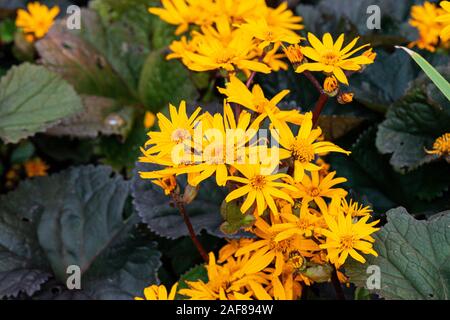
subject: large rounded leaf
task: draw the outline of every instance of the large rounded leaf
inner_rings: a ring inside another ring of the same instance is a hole
[[[1,198],[0,207],[0,290],[0,296],[16,295],[18,290],[26,292],[31,295],[52,273],[59,284],[65,284],[68,276],[67,268],[73,264],[81,269],[81,287],[83,297],[98,299],[127,299],[139,295],[144,287],[158,282],[157,271],[160,266],[160,254],[156,249],[156,245],[139,232],[135,227],[139,220],[135,214],[125,218],[125,208],[129,193],[129,183],[119,175],[114,174],[109,167],[86,166],[73,168],[51,176],[26,181],[15,191]],[[19,288],[12,292],[8,287]]]
[[[387,213],[388,223],[374,236],[375,240],[374,248],[380,257],[368,256],[367,264],[351,263],[345,267],[351,281],[361,286],[365,286],[368,277],[367,270],[368,265],[375,265],[379,267],[381,272],[381,287],[374,291],[387,299],[406,299],[411,300],[422,299],[450,299],[450,211],[443,212],[427,221],[417,221],[403,208],[392,209]]]
[[[82,110],[83,106],[80,98],[69,84],[57,75],[47,70],[46,68],[25,63],[17,67],[13,67],[0,81],[0,138],[7,142],[15,143],[22,139],[40,132],[56,124],[62,119],[73,115]]]

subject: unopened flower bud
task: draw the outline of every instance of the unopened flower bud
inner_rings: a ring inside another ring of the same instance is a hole
[[[294,69],[297,69],[304,61],[304,56],[302,52],[301,47],[297,44],[293,45],[291,45],[286,48],[283,48],[283,50],[291,64],[293,65]]]
[[[334,97],[338,94],[339,90],[339,84],[337,80],[334,76],[329,76],[325,79],[324,84],[324,89],[327,95],[331,96],[329,97]]]
[[[354,94],[352,93],[346,92],[348,93],[341,93],[337,98],[338,103],[343,104],[347,104],[352,102],[353,100]]]
[[[188,204],[190,204],[196,197],[198,193],[199,189],[199,185],[198,185],[195,187],[188,184],[185,188],[183,196],[183,203]]]
[[[318,283],[322,283],[331,281],[331,276],[333,269],[330,265],[326,264],[323,265],[315,264],[306,269],[303,273],[305,275],[312,280]]]

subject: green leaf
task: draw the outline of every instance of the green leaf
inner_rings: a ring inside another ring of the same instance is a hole
[[[450,254],[450,211],[443,212],[426,221],[419,221],[410,216],[404,208],[391,209],[387,214],[388,222],[375,236],[374,250],[380,255],[378,257],[368,256],[366,264],[354,263],[346,265],[346,272],[350,277],[350,281],[365,287],[368,276],[366,272],[368,265],[375,265],[379,267],[381,272],[381,288],[373,291],[387,299],[423,300],[436,299],[447,300],[450,296],[450,266],[449,262]]]
[[[171,203],[171,198],[165,195],[162,189],[151,182],[151,181],[140,178],[139,172],[158,170],[157,166],[151,164],[141,163],[137,163],[133,179],[132,194],[134,199],[133,203],[143,222],[147,224],[150,230],[161,236],[171,239],[176,239],[180,237],[189,235],[188,230],[178,210]],[[220,226],[223,221],[220,212],[220,205],[225,197],[223,190],[219,189],[214,183],[208,180],[202,183],[199,193],[194,201],[185,207],[197,235],[204,229],[210,234],[221,237],[225,236],[220,230]],[[182,190],[186,184],[185,179],[177,178]]]
[[[139,84],[139,94],[142,101],[147,108],[153,112],[157,112],[166,107],[170,103],[178,106],[181,100],[194,101],[197,96],[197,92],[193,83],[189,78],[189,72],[179,61],[167,61],[164,56],[165,54],[161,51],[155,51],[150,54],[147,59],[143,68]]]
[[[33,144],[29,141],[24,141],[24,142],[18,145],[14,150],[11,155],[10,161],[14,164],[21,164],[25,162],[30,159],[33,155],[35,151],[35,148]]]
[[[380,152],[384,154],[392,154],[390,162],[395,169],[400,172],[415,169],[421,165],[434,159],[434,157],[427,155],[425,151],[426,148],[431,149],[432,145],[436,138],[445,133],[450,131],[450,101],[445,101],[445,97],[439,98],[441,94],[435,90],[428,79],[422,77],[413,83],[413,89],[409,91],[407,95],[392,106],[390,108],[386,116],[386,120],[380,124],[377,135],[376,145]],[[450,69],[442,69],[445,74],[450,74]]]
[[[55,74],[40,66],[36,66],[26,63],[17,67],[13,67],[0,81],[0,137],[6,142],[10,142],[15,143],[22,139],[43,131],[59,122],[64,118],[71,116],[82,110],[82,103],[80,98],[71,86]]]
[[[444,193],[450,185],[450,167],[444,162],[436,162],[420,168],[414,171],[403,174],[396,172],[389,163],[389,158],[380,154],[375,145],[376,127],[371,127],[360,135],[358,139],[350,149],[352,152],[350,156],[332,155],[328,157],[331,167],[349,180],[343,184],[363,200],[373,205],[376,215],[386,211],[394,207],[402,205],[415,214],[431,215],[445,209],[450,209],[450,204]]]
[[[43,64],[52,70],[58,73],[73,85],[80,94],[91,95],[102,96],[129,101],[133,99],[131,94],[126,84],[103,54],[93,45],[74,33],[67,29],[64,21],[58,21],[52,28],[46,36],[35,44],[38,52],[42,59]],[[93,14],[86,14],[82,20],[84,24],[83,29],[94,31],[100,27],[94,25],[101,23],[94,19]],[[99,43],[104,43],[99,39]]]
[[[450,102],[450,84],[434,67],[419,54],[407,48],[399,46],[396,46],[396,48],[402,49],[414,59],[414,60],[421,68],[425,73],[433,82],[446,97]]]
[[[10,43],[15,40],[14,39],[14,34],[16,30],[15,22],[11,19],[6,19],[0,22],[0,42],[6,44]]]
[[[374,63],[368,66],[362,74],[356,74],[351,77],[351,89],[355,94],[355,99],[372,109],[385,112],[390,104],[404,96],[411,81],[415,79],[416,75],[412,62],[407,59],[399,51],[392,54],[387,54],[380,50]]]
[[[59,283],[65,283],[67,277],[66,268],[71,265],[79,266],[82,273],[82,295],[94,299],[129,299],[140,294],[144,287],[157,282],[157,271],[160,265],[160,255],[153,243],[139,234],[135,227],[138,220],[135,214],[124,218],[124,210],[128,196],[128,182],[121,177],[113,174],[111,168],[87,166],[70,169],[56,175],[29,180],[21,184],[18,189],[2,198],[0,204],[0,257],[0,289],[8,284],[29,290],[20,274],[27,275],[28,270],[38,270],[47,274],[53,274]],[[0,292],[1,297],[9,292]],[[42,276],[35,279],[42,282]],[[34,286],[39,287],[36,281]]]
[[[196,281],[201,280],[204,282],[208,282],[208,277],[207,270],[204,265],[197,265],[188,271],[180,277],[178,284],[178,291],[181,289],[186,289],[189,287],[186,282],[186,281],[190,281],[192,282]],[[178,299],[185,299],[185,297],[179,294],[178,293],[177,298]]]

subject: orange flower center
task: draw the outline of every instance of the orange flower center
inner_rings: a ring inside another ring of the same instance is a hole
[[[265,176],[261,175],[257,175],[251,179],[251,186],[255,189],[259,189],[257,190],[263,189],[267,182]]]
[[[328,51],[323,54],[321,58],[322,58],[321,61],[323,64],[330,65],[334,65],[338,62],[340,58],[338,54],[336,52],[332,51]]]
[[[319,196],[321,192],[319,188],[317,187],[311,187],[309,190],[309,192],[310,196],[315,197]]]
[[[341,240],[340,244],[342,249],[351,249],[353,248],[355,239],[353,235],[347,235],[342,237],[341,236]]]
[[[307,163],[311,162],[314,158],[314,150],[313,146],[304,139],[298,139],[292,144],[291,149],[294,159],[303,163]]]

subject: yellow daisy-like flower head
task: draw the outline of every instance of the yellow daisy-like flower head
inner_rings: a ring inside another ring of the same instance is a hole
[[[24,166],[27,177],[31,178],[32,177],[38,177],[47,176],[49,167],[43,160],[39,158],[34,158],[36,159],[29,160],[25,162]]]
[[[280,121],[293,123],[298,125],[302,123],[303,117],[298,110],[281,111],[277,106],[285,96],[289,94],[289,90],[283,90],[271,99],[267,99],[262,89],[259,85],[254,85],[251,92],[245,84],[236,77],[232,76],[226,86],[226,88],[218,88],[219,92],[227,96],[227,101],[231,103],[237,103],[265,117],[267,117],[269,113],[271,114]]]
[[[200,72],[221,69],[231,73],[235,73],[237,69],[245,71],[252,71],[264,73],[270,73],[271,69],[263,63],[255,60],[254,51],[254,41],[252,36],[240,29],[232,30],[228,20],[221,19],[217,19],[215,28],[211,27],[203,29],[203,33],[194,33],[193,41],[195,42],[195,47],[193,51],[185,51],[182,55],[182,61],[189,69]]]
[[[28,3],[27,10],[20,9],[17,11],[16,26],[22,29],[26,36],[26,38],[32,41],[39,39],[45,36],[48,32],[52,26],[57,15],[59,14],[60,10],[58,6],[53,7],[50,9],[46,6],[41,4],[38,2]]]
[[[209,14],[207,14],[206,6],[209,1],[201,0],[162,0],[162,8],[154,7],[149,8],[148,11],[152,14],[159,16],[160,19],[170,24],[178,26],[174,34],[179,35],[187,31],[191,24],[202,25],[207,24],[211,22],[211,18]]]
[[[446,133],[441,136],[437,138],[433,144],[433,146],[432,150],[425,150],[428,154],[435,155],[436,155],[440,157],[450,156],[450,133]]]
[[[288,2],[282,2],[277,8],[273,8],[267,7],[267,13],[265,17],[267,21],[269,26],[274,27],[283,28],[289,30],[301,30],[305,28],[301,23],[303,20],[303,18],[299,16],[295,16],[293,12],[288,8]]]
[[[344,197],[348,194],[343,188],[332,188],[336,185],[348,181],[344,178],[334,178],[336,173],[337,172],[332,172],[324,177],[320,177],[319,171],[311,171],[311,178],[306,174],[301,182],[296,184],[298,191],[289,194],[295,199],[302,199],[302,203],[309,203],[313,200],[322,212],[327,212],[327,205],[324,198]]]
[[[175,300],[176,295],[177,291],[178,283],[177,283],[172,286],[172,287],[169,294],[164,285],[153,285],[144,289],[144,298],[138,297],[133,298],[137,300]]]
[[[378,255],[372,248],[374,240],[370,235],[380,229],[374,227],[380,220],[368,223],[370,216],[366,216],[355,222],[352,217],[352,215],[346,215],[341,211],[334,216],[326,214],[324,216],[328,229],[322,229],[321,232],[326,238],[326,242],[319,247],[327,250],[327,256],[331,263],[335,264],[337,268],[343,265],[349,255],[361,263],[365,263],[365,258],[360,254],[357,251],[367,254]]]
[[[345,215],[349,215],[353,217],[354,218],[358,217],[362,217],[371,215],[373,211],[372,210],[369,206],[365,206],[351,199],[348,202],[346,198],[343,198],[341,202],[341,209],[344,213]]]
[[[315,142],[321,136],[322,132],[320,128],[312,129],[312,113],[308,112],[305,116],[296,137],[291,130],[286,124],[279,121],[274,117],[270,115],[271,120],[278,132],[277,140],[284,149],[280,149],[280,159],[284,159],[293,158],[294,162],[294,180],[298,182],[302,181],[305,171],[317,171],[321,168],[313,163],[317,155],[323,154],[329,152],[336,152],[350,154],[350,152],[346,151],[330,142],[323,141]]]
[[[282,213],[282,219],[286,222],[278,224],[272,226],[271,230],[278,233],[275,238],[275,241],[279,242],[296,236],[300,236],[304,237],[309,238],[313,236],[317,227],[323,224],[322,222],[322,218],[315,214],[315,211],[307,207],[309,205],[305,202],[301,205],[300,212],[298,215],[293,212],[289,213]],[[309,251],[320,250],[316,245],[312,245],[307,248]]]
[[[209,257],[209,261],[206,266],[208,277],[207,283],[201,280],[186,282],[189,288],[180,290],[179,293],[187,297],[192,300],[250,300],[253,295],[253,287],[262,288],[261,284],[266,281],[254,266],[258,264],[256,260],[260,257],[251,257],[246,255],[236,258],[230,257],[222,264],[217,264],[214,254],[210,252]]]
[[[252,206],[256,202],[257,205],[256,212],[258,216],[262,215],[268,206],[276,215],[278,213],[278,209],[274,201],[274,198],[281,198],[293,204],[293,199],[285,192],[280,189],[285,189],[296,192],[297,188],[287,183],[276,181],[282,178],[290,179],[289,175],[283,174],[263,175],[261,172],[261,165],[248,165],[233,165],[244,177],[233,176],[228,178],[229,181],[237,182],[244,185],[228,194],[226,198],[227,202],[246,196],[246,198],[241,207],[241,212],[246,213]]]
[[[182,101],[180,104],[179,109],[172,105],[169,106],[170,116],[170,120],[161,113],[157,114],[160,131],[152,131],[147,134],[151,138],[146,142],[145,146],[151,146],[148,149],[143,151],[146,156],[162,158],[166,156],[170,156],[175,147],[186,147],[190,148],[192,145],[192,139],[195,126],[199,120],[197,117],[202,108],[198,108],[189,118],[186,111],[186,102]]]
[[[348,80],[345,71],[359,71],[363,65],[371,64],[374,62],[370,58],[364,55],[353,57],[352,56],[364,48],[370,46],[367,44],[359,47],[355,49],[354,48],[359,38],[356,38],[347,45],[348,46],[343,47],[344,41],[344,34],[340,35],[335,43],[330,33],[326,33],[321,42],[314,34],[310,33],[308,35],[308,40],[311,46],[302,48],[303,54],[313,62],[304,63],[296,69],[296,72],[300,73],[306,70],[315,71],[320,71],[330,75],[332,74],[342,83],[348,85]]]
[[[409,20],[409,24],[417,29],[420,37],[417,41],[412,42],[409,47],[417,46],[421,49],[425,49],[429,51],[434,52],[438,44],[439,40],[439,35],[443,27],[442,23],[438,22],[437,19],[443,12],[443,10],[433,3],[426,1],[422,5],[418,5],[412,6],[411,11],[411,19]]]
[[[441,39],[445,42],[449,40],[450,40],[450,1],[442,1],[440,4],[443,10],[446,12],[438,17],[437,17],[436,21],[442,23],[444,26],[440,33]]]
[[[291,44],[295,44],[299,43],[301,39],[298,35],[291,31],[283,28],[270,26],[264,18],[261,18],[256,20],[250,20],[245,24],[241,25],[241,29],[250,34],[254,37],[260,41],[258,48],[263,49],[267,47],[271,44],[278,44],[284,42]]]

